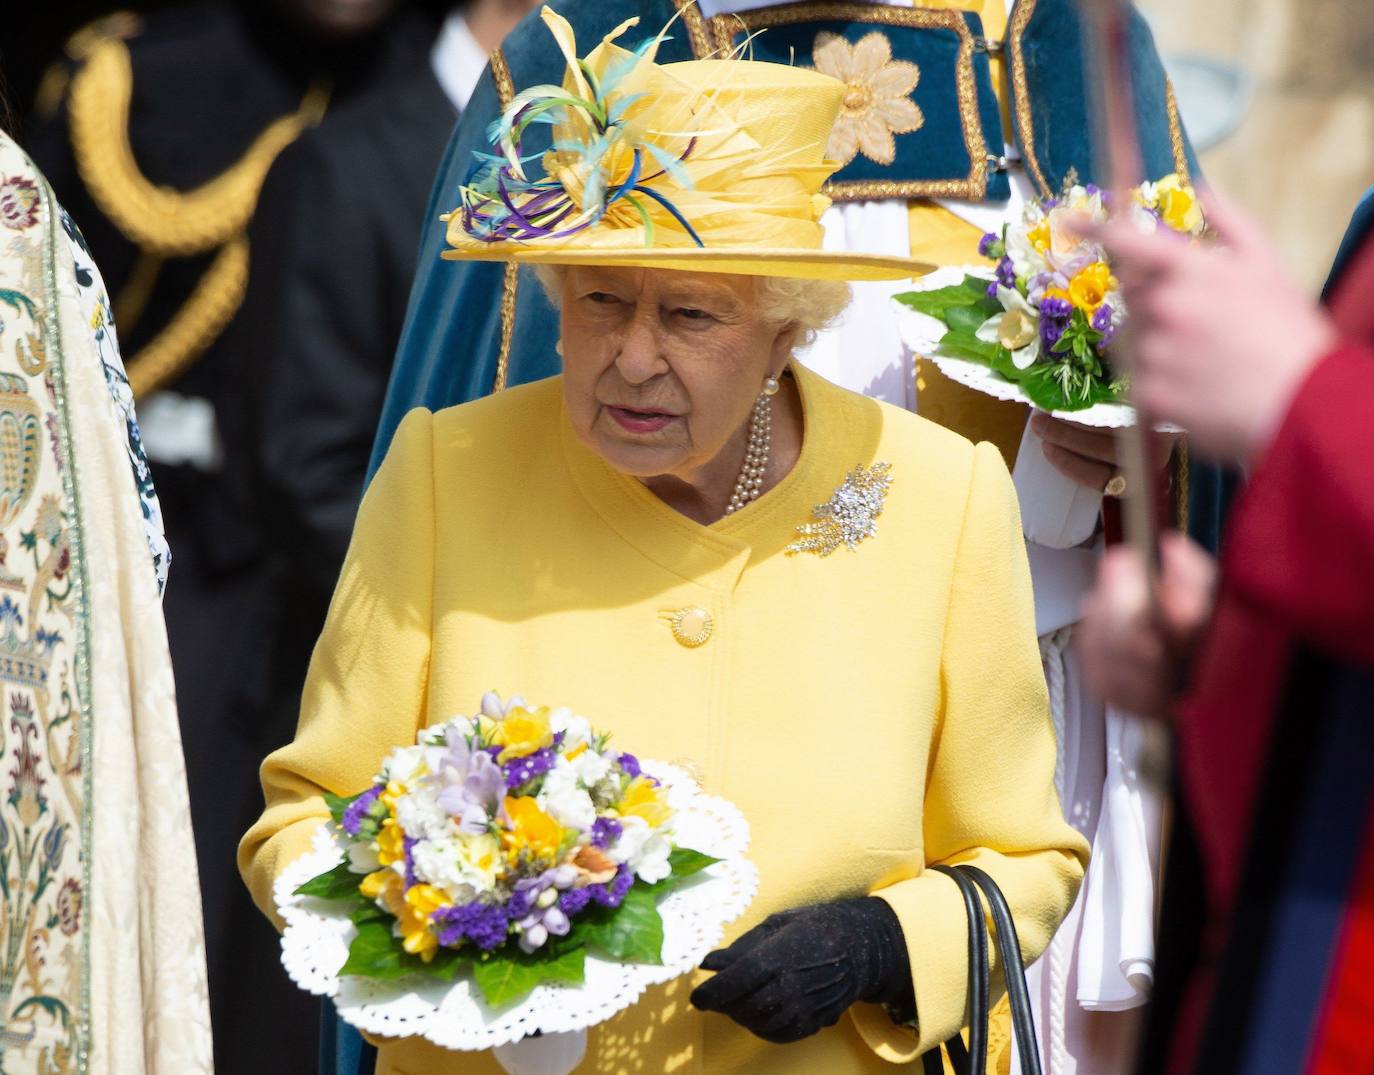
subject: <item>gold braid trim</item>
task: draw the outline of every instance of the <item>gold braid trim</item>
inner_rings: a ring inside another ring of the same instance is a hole
[[[196,255],[223,245],[244,230],[253,214],[265,175],[278,154],[307,128],[321,119],[328,94],[321,87],[311,87],[297,112],[273,121],[257,138],[241,160],[224,173],[188,193],[152,185],[140,171],[129,142],[128,127],[133,75],[128,49],[122,41],[108,37],[88,47],[85,63],[72,80],[69,104],[71,138],[80,175],[98,208],[129,240],[145,251],[168,257]]]
[[[696,0],[675,0],[675,5],[687,30],[694,57],[699,60],[713,56],[717,51],[710,40],[706,23],[698,6]]]
[[[514,336],[516,303],[519,278],[518,266],[512,262],[505,265],[500,309],[501,334],[496,371],[492,391],[501,392],[507,387],[509,372],[509,358]],[[502,109],[509,105],[515,95],[513,79],[503,52],[499,47],[491,53],[489,61],[493,79]]]
[[[1041,197],[1051,197],[1054,193],[1045,177],[1035,150],[1035,138],[1023,42],[1023,37],[1035,12],[1036,0],[1016,0],[1008,33],[1012,64],[1012,78],[1015,112],[1023,157],[1028,172]]]
[[[241,233],[223,246],[200,279],[191,295],[166,326],[127,363],[127,373],[135,396],[142,398],[174,380],[198,358],[220,335],[239,309],[246,294],[249,265],[249,242]]]
[[[1166,107],[1175,171],[1184,182],[1191,182],[1190,173],[1183,128],[1172,82],[1166,80]]]

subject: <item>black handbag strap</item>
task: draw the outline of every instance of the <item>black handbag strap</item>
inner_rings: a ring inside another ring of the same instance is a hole
[[[997,936],[998,948],[1001,956],[1011,1013],[1014,1036],[1024,1075],[1041,1075],[1041,1065],[1033,1014],[1022,956],[1013,916],[1004,895],[992,877],[979,868],[971,865],[962,865],[956,869],[969,877],[981,888],[988,902]]]
[[[956,1075],[985,1075],[990,1003],[990,973],[989,940],[981,903],[975,882],[956,868],[935,865],[934,870],[951,878],[959,888],[964,901],[968,925],[968,947],[969,983],[968,994],[969,1036],[967,1048],[960,1036],[956,1035],[944,1045]],[[934,1052],[938,1064],[938,1051]]]
[[[931,869],[949,876],[960,889],[968,920],[969,956],[969,1037],[967,1046],[957,1034],[942,1046],[956,1075],[985,1075],[990,1012],[989,938],[979,889],[988,902],[1004,970],[1016,1046],[1024,1075],[1042,1075],[1039,1051],[1022,956],[1013,916],[1004,895],[992,877],[978,867],[965,864],[954,867],[935,865]],[[923,1056],[924,1075],[943,1075],[941,1049],[934,1049]]]

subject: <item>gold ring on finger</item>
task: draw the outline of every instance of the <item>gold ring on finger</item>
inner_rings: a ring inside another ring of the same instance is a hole
[[[1127,488],[1127,483],[1125,475],[1119,472],[1111,476],[1104,489],[1104,494],[1109,497],[1118,498],[1122,497],[1125,493]]]

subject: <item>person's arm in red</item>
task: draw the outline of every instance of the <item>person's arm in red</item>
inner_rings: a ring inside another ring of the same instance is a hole
[[[1260,459],[1236,508],[1224,557],[1224,570],[1237,596],[1288,624],[1296,635],[1333,654],[1365,663],[1374,663],[1374,348],[1347,342],[1317,362],[1295,395],[1276,436]]]

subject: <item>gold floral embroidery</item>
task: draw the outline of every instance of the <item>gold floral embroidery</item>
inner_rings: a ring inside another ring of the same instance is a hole
[[[828,156],[846,166],[860,153],[878,164],[891,165],[897,156],[894,135],[914,132],[924,125],[924,115],[911,97],[921,77],[917,64],[902,60],[894,60],[890,42],[884,33],[872,31],[852,45],[843,37],[826,31],[817,35],[813,50],[813,61],[817,70],[846,84],[847,92],[827,150]]]

